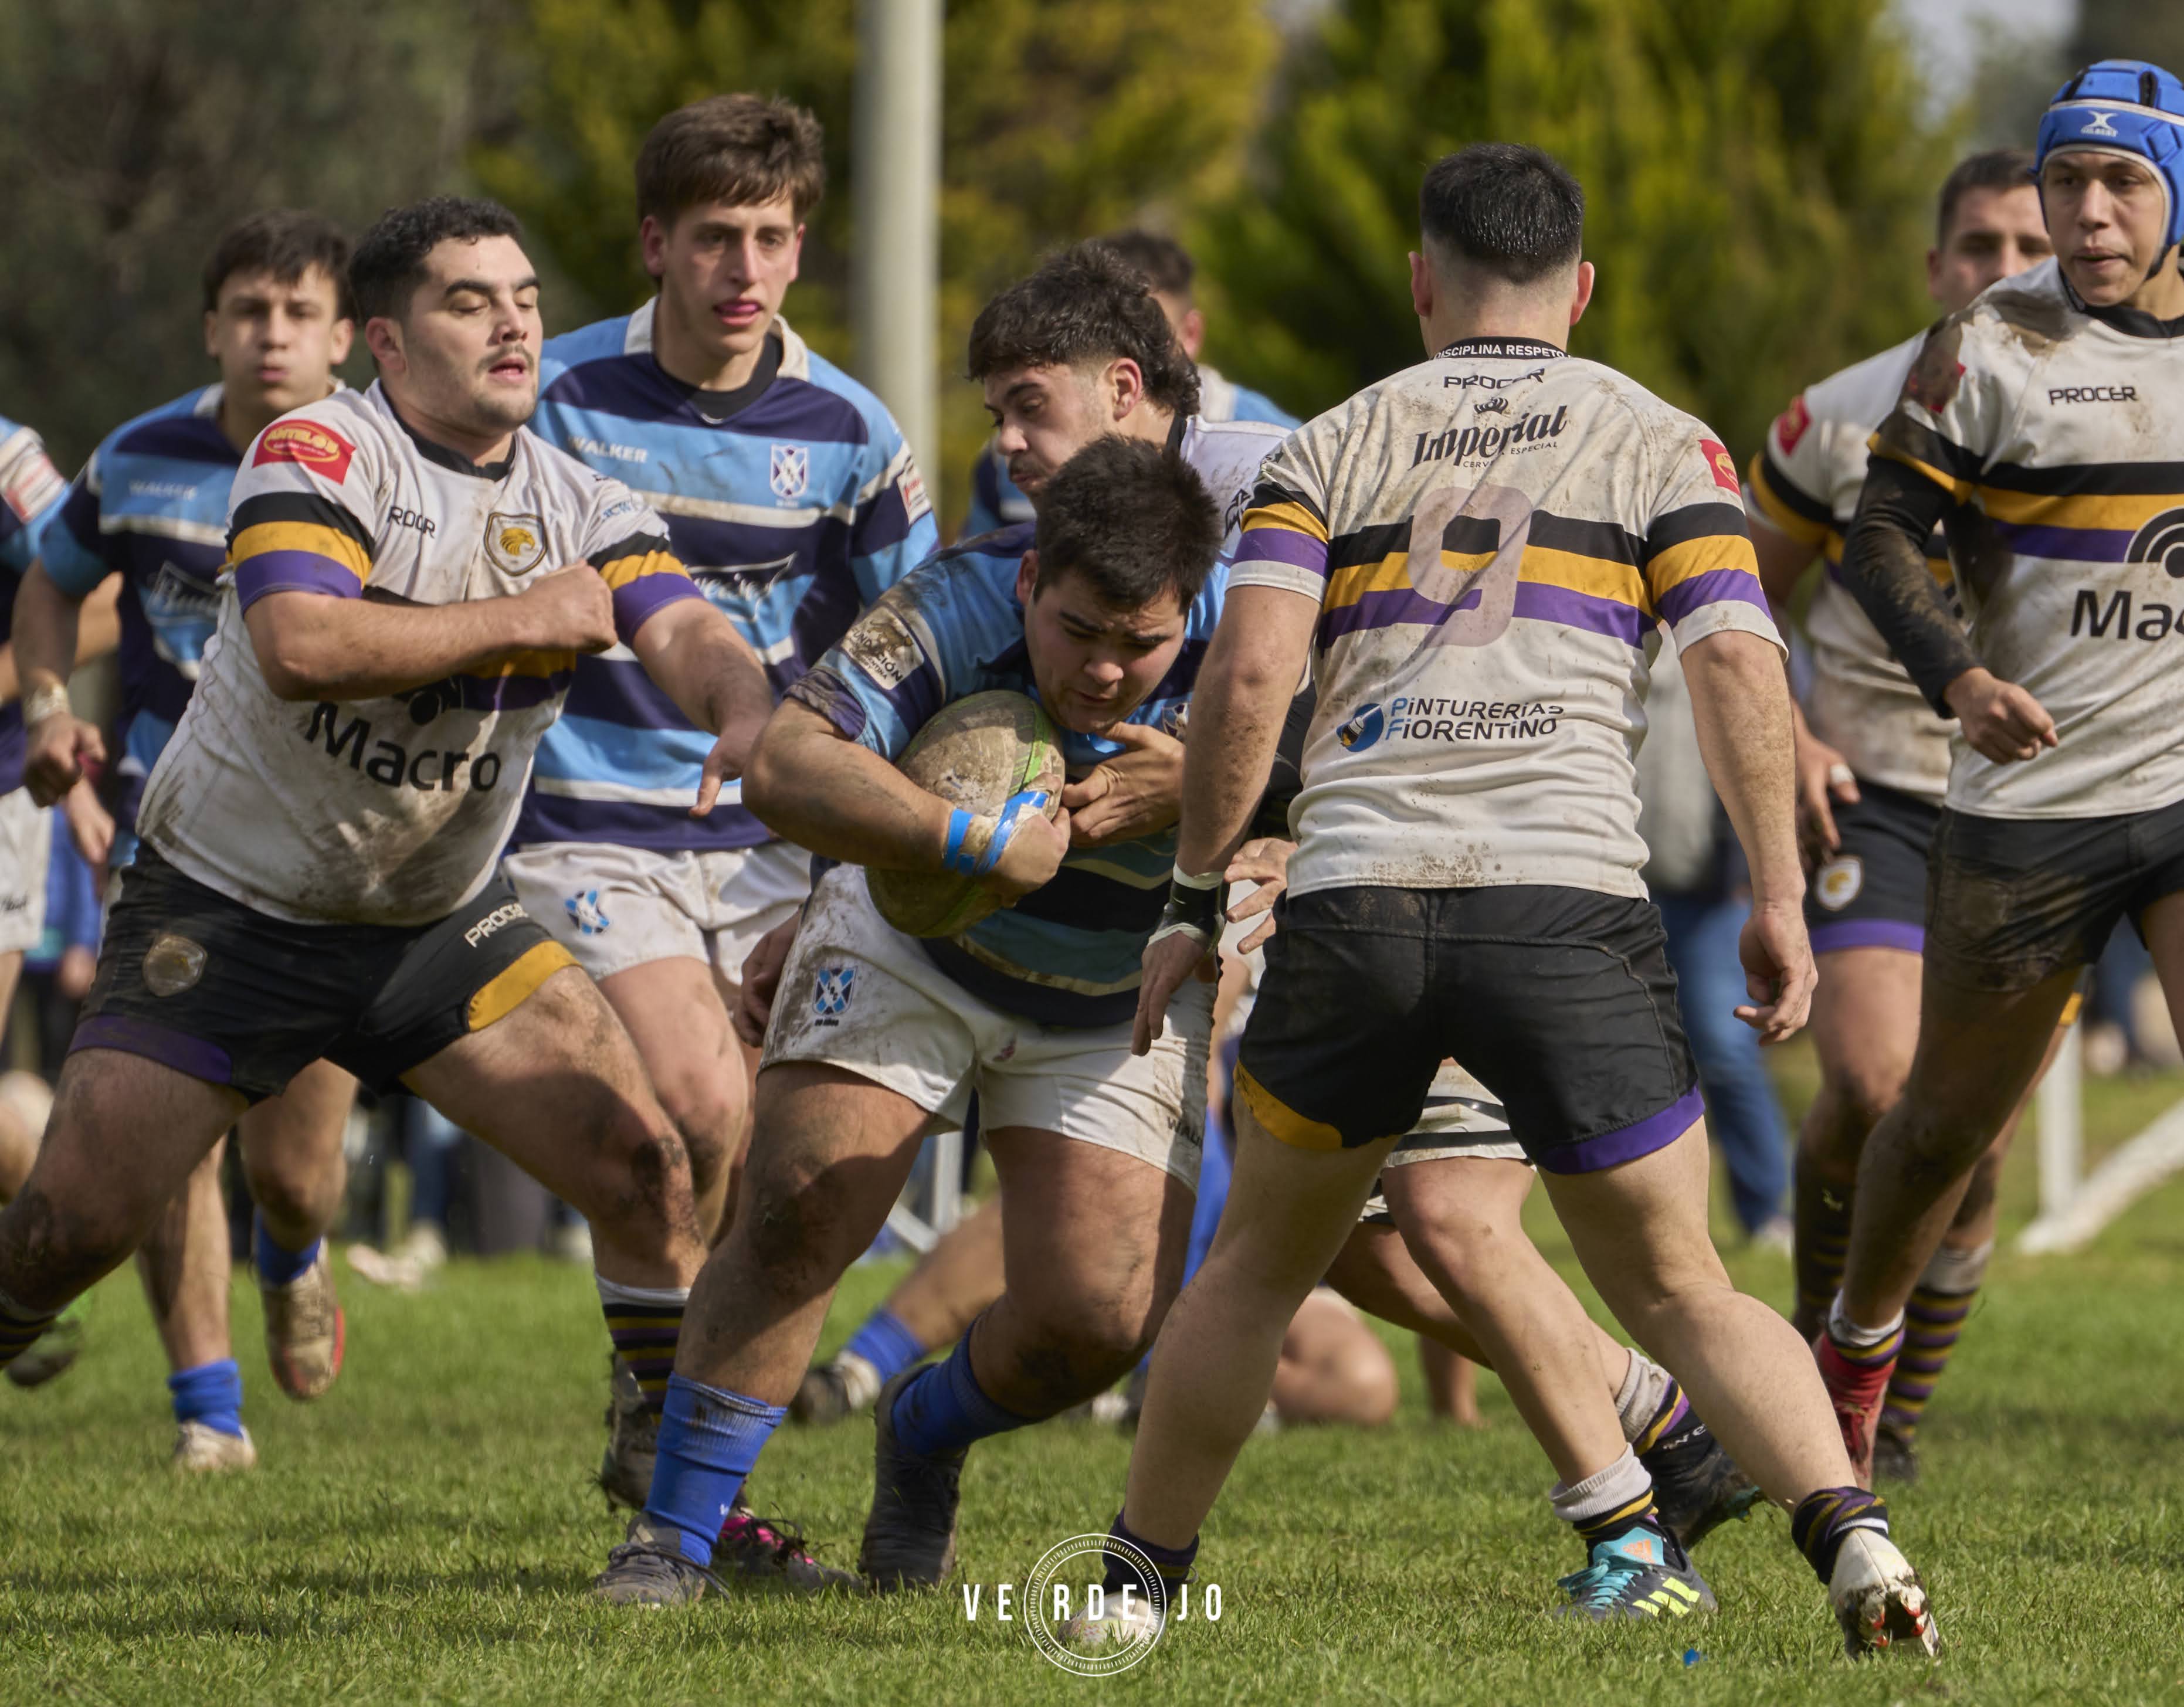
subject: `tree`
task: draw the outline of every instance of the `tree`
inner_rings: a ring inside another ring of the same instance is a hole
[[[1933,197],[1950,161],[1949,135],[1920,118],[1918,84],[1881,0],[1353,0],[1326,15],[1290,55],[1255,189],[1207,214],[1197,231],[1199,256],[1211,276],[1212,357],[1228,370],[1301,409],[1319,409],[1422,356],[1403,258],[1417,244],[1417,193],[1424,168],[1444,153],[1477,139],[1520,141],[1548,148],[1575,172],[1588,190],[1586,252],[1599,267],[1598,292],[1572,348],[1624,370],[1748,448],[1784,399],[1804,384],[1908,334],[1928,316],[1919,260],[1930,239]]]
[[[1148,6],[1137,0],[956,0],[945,8],[940,370],[944,468],[925,474],[960,513],[965,470],[988,430],[975,393],[960,382],[970,321],[993,291],[1028,270],[1045,250],[1146,214],[1173,218],[1240,185],[1243,146],[1257,116],[1274,39],[1256,0],[1195,0],[1190,6]],[[808,232],[800,279],[786,304],[790,319],[824,353],[854,367],[845,318],[850,234],[850,101],[855,61],[855,0],[810,0],[793,8],[751,0],[526,0],[507,44],[521,71],[516,94],[471,156],[481,181],[516,210],[599,313],[626,312],[649,290],[637,262],[632,163],[646,131],[674,105],[723,89],[777,92],[810,106],[827,127],[830,190]],[[549,330],[576,323],[555,312]]]
[[[199,264],[222,227],[270,205],[313,206],[355,229],[387,205],[458,185],[468,122],[474,31],[465,13],[421,0],[386,0],[370,9],[248,3],[213,8],[191,0],[15,0],[0,9],[0,177],[7,186],[8,241],[0,249],[0,410],[37,426],[64,468],[73,468],[113,425],[211,377],[199,331]]]

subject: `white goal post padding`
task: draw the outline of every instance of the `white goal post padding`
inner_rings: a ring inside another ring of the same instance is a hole
[[[2037,1094],[2040,1211],[2020,1236],[2016,1248],[2025,1254],[2066,1253],[2081,1248],[2137,1199],[2184,1169],[2184,1102],[2173,1106],[2109,1155],[2088,1176],[2082,1174],[2081,1075],[2082,1050],[2079,1028],[2072,1027]]]

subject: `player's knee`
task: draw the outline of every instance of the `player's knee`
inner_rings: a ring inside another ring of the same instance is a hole
[[[92,1202],[60,1204],[33,1182],[0,1215],[0,1289],[21,1306],[35,1309],[58,1309],[127,1258],[145,1230],[129,1224],[115,1204]]]
[[[1362,1324],[1358,1326],[1359,1342],[1346,1347],[1334,1370],[1334,1382],[1340,1395],[1341,1420],[1359,1426],[1377,1428],[1393,1419],[1399,1399],[1399,1384],[1393,1362],[1386,1350]]]
[[[1861,1141],[1902,1098],[1910,1070],[1908,1060],[1890,1059],[1838,1065],[1828,1076],[1828,1087],[1840,1126]]]
[[[287,1154],[254,1154],[246,1150],[244,1159],[245,1176],[253,1199],[270,1218],[286,1222],[316,1219],[322,1209],[323,1184],[316,1171]]]
[[[655,1079],[655,1088],[662,1108],[680,1136],[694,1182],[702,1187],[718,1177],[733,1151],[744,1109],[740,1087],[723,1084],[720,1070],[691,1070],[668,1073]]]
[[[576,1205],[590,1220],[613,1227],[649,1224],[655,1232],[680,1226],[694,1218],[690,1166],[680,1135],[655,1104],[615,1097],[607,1100],[588,1127],[595,1136],[597,1165],[602,1184],[599,1205]]]
[[[791,1159],[775,1157],[769,1166],[747,1168],[739,1186],[736,1226],[748,1242],[755,1270],[767,1282],[791,1291],[837,1278],[877,1235],[893,1197],[862,1176],[876,1164],[860,1160],[804,1165]]]

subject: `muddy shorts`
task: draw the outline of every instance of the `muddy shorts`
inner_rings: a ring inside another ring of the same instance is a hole
[[[1997,992],[2028,990],[2060,970],[2096,962],[2116,923],[2128,916],[2136,926],[2147,906],[2184,888],[2184,802],[2136,815],[2077,819],[1998,819],[1945,809],[1931,847],[1927,887],[1926,973],[1955,987]]]

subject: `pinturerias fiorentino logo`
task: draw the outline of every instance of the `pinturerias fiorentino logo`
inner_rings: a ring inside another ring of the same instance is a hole
[[[1048,1549],[1022,1582],[964,1583],[960,1589],[966,1622],[977,1623],[983,1617],[1018,1628],[1048,1661],[1079,1676],[1109,1676],[1130,1669],[1149,1655],[1171,1626],[1196,1619],[1216,1625],[1223,1615],[1223,1593],[1218,1583],[1165,1585],[1151,1560],[1130,1543],[1102,1532],[1073,1536]],[[1147,1587],[1130,1584],[1112,1594],[1103,1587],[1110,1554],[1123,1558]]]

